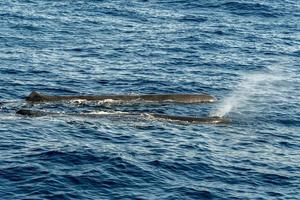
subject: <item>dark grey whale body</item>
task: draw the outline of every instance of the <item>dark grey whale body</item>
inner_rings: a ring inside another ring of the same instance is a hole
[[[179,116],[167,115],[148,113],[128,113],[122,114],[118,113],[114,114],[102,114],[100,115],[96,114],[73,113],[69,114],[65,114],[69,116],[90,117],[105,117],[115,115],[113,116],[122,117],[142,117],[147,119],[164,120],[172,122],[186,123],[191,124],[226,124],[230,122],[230,120],[226,118],[214,117],[202,117],[204,118],[193,117]],[[50,115],[55,116],[63,115],[62,114],[49,112],[35,110],[25,109],[21,109],[16,112],[16,114],[18,114],[33,117],[38,117]]]
[[[205,94],[156,94],[134,95],[115,95],[93,96],[54,96],[44,95],[36,92],[32,92],[26,99],[27,102],[34,103],[50,102],[61,101],[80,100],[95,101],[102,101],[109,100],[125,102],[146,102],[163,103],[167,102],[176,103],[211,103],[216,101],[216,98],[213,96]],[[93,117],[100,117],[113,116],[122,118],[123,117],[133,117],[135,118],[140,117],[148,119],[152,119],[169,121],[182,123],[203,124],[222,124],[230,122],[227,118],[213,117],[207,117],[199,118],[195,117],[177,116],[159,114],[151,113],[128,113],[102,114],[74,113],[64,114],[70,116]],[[22,109],[16,112],[19,114],[34,117],[49,115],[56,116],[62,114],[33,110],[26,109]]]
[[[165,102],[180,103],[211,103],[216,101],[216,98],[213,96],[205,94],[156,94],[134,95],[114,95],[92,96],[54,96],[44,95],[37,92],[33,92],[25,99],[29,102],[34,103],[46,102],[61,101],[77,100],[100,101],[110,100],[126,102],[134,101],[143,102],[154,102],[161,103]]]
[[[149,114],[150,116],[155,118],[156,119],[161,119],[171,121],[180,122],[184,122],[194,124],[226,124],[230,122],[230,120],[226,118],[216,117],[218,116],[210,117],[202,117],[200,118],[196,117],[178,116],[169,115],[155,114]]]

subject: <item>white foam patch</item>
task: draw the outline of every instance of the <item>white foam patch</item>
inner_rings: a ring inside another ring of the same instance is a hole
[[[106,103],[117,103],[122,102],[120,100],[106,99],[100,102]],[[101,101],[97,101],[99,102]]]
[[[108,115],[123,114],[130,114],[128,112],[114,111],[110,112],[102,111],[91,111],[93,112],[84,113],[84,114],[99,115]]]
[[[110,103],[119,103],[123,101],[110,99],[100,100],[93,100],[79,99],[75,99],[73,100],[72,100],[67,101],[73,104],[87,104],[93,102],[97,104]]]
[[[0,115],[0,120],[2,121],[9,120],[13,120],[13,121],[19,118],[14,115]]]

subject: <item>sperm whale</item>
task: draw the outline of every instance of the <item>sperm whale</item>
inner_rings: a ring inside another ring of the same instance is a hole
[[[168,115],[156,114],[148,114],[149,116],[154,118],[154,119],[171,121],[178,122],[184,122],[192,124],[225,124],[230,123],[230,120],[228,118],[224,118],[215,116],[209,117],[200,117],[202,118],[197,117],[179,116]]]
[[[78,100],[99,101],[112,100],[126,102],[136,101],[139,102],[154,102],[161,103],[165,102],[180,103],[211,103],[216,101],[217,99],[213,96],[206,94],[155,94],[133,95],[114,95],[92,96],[54,96],[46,95],[33,91],[27,98],[26,96],[26,101],[33,103],[50,102],[61,101]]]
[[[90,117],[94,118],[101,117],[109,117],[113,116],[118,117],[141,117],[147,119],[161,120],[165,121],[182,123],[195,124],[226,124],[230,123],[230,120],[226,118],[216,117],[201,117],[203,118],[195,117],[177,116],[171,115],[167,115],[151,113],[128,113],[104,114],[98,115],[100,114],[79,113],[71,113],[67,114],[64,114],[69,116]],[[31,117],[38,117],[50,115],[53,116],[59,116],[63,114],[58,113],[48,112],[36,110],[25,109],[21,109],[16,112],[16,114],[23,115]]]

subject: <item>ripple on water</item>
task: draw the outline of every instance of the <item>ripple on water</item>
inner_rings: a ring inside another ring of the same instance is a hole
[[[142,1],[52,1],[34,0],[26,1],[17,0],[0,2],[0,77],[0,157],[0,194],[3,199],[299,199],[299,191],[299,95],[299,40],[297,36],[299,24],[299,6],[297,1],[266,1],[262,2],[230,1]],[[84,102],[80,101],[30,104],[23,100],[32,90],[51,95],[136,94],[171,93],[207,93],[216,96],[219,101],[215,104],[188,105],[178,104],[124,104],[116,102]],[[87,113],[102,114],[131,112],[168,114],[186,116],[205,116],[215,111],[230,118],[233,123],[223,126],[177,124],[161,121],[107,116],[99,118],[69,116],[65,113]],[[61,115],[36,118],[18,116],[14,113],[21,108],[27,108],[55,112]]]

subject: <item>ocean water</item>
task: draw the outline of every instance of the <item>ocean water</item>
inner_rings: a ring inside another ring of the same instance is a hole
[[[76,1],[15,0],[0,2],[0,102],[0,199],[189,199],[300,199],[300,2],[296,0],[259,1],[229,0],[187,1],[155,0],[117,1],[97,0]],[[51,95],[138,94],[163,93],[208,93],[217,97],[219,102],[212,104],[122,104],[107,102],[83,102],[51,103],[31,105],[23,101],[32,90]],[[198,117],[216,115],[230,118],[232,122],[227,125],[203,125],[181,124],[157,120],[115,119],[107,117],[89,118],[63,115],[69,112],[87,113],[146,112]],[[27,108],[58,112],[62,115],[33,118],[15,115],[16,109]]]

